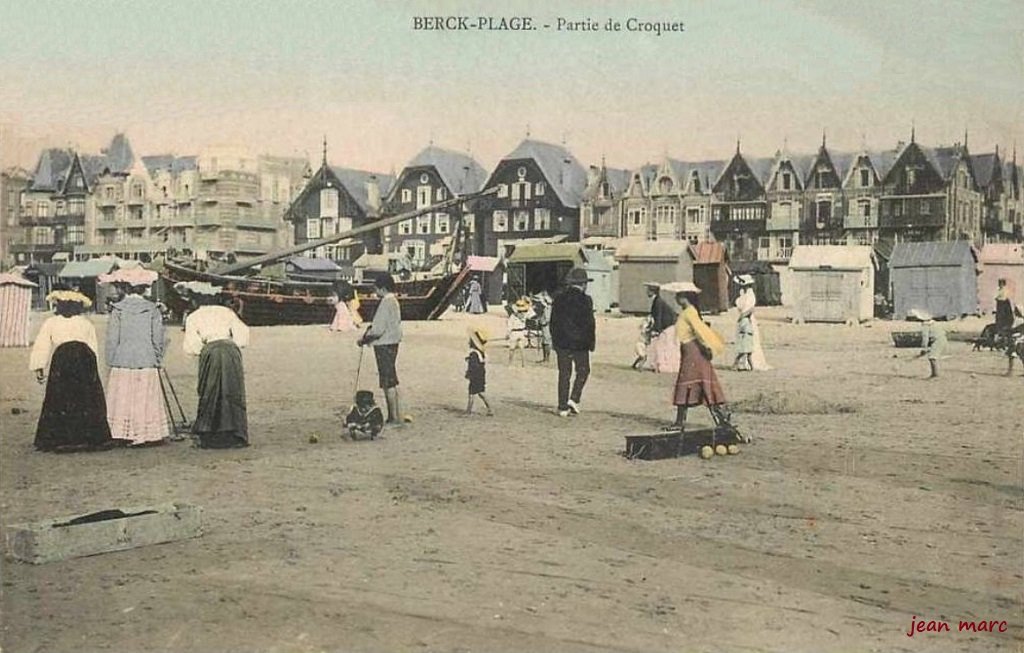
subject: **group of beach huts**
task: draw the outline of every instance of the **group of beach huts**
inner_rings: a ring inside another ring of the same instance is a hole
[[[614,249],[592,250],[579,243],[555,243],[517,246],[508,257],[487,263],[491,272],[500,271],[493,284],[494,300],[533,293],[575,267],[587,268],[592,281],[588,290],[598,311],[607,311],[617,306],[622,313],[645,313],[651,305],[644,286],[646,282],[692,281],[702,289],[701,309],[709,314],[728,310],[737,292],[733,279],[738,273],[753,276],[759,305],[785,305],[795,322],[859,323],[879,316],[881,307],[894,319],[905,320],[912,310],[924,311],[940,320],[993,313],[998,279],[1004,279],[1015,302],[1024,305],[1024,244],[987,244],[979,249],[968,241],[902,242],[892,246],[814,245],[795,246],[787,265],[771,265],[765,262],[730,262],[724,247],[718,243],[690,244],[684,241],[635,241],[627,239],[617,242]]]

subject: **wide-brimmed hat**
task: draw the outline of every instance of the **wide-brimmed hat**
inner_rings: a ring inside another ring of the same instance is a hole
[[[569,285],[584,285],[592,280],[585,269],[577,267],[570,270],[565,279],[565,283]]]
[[[754,279],[752,275],[746,274],[738,275],[734,278],[737,285],[742,287],[751,286],[755,284]]]
[[[701,293],[701,289],[692,282],[688,281],[676,281],[660,285],[660,290],[667,292],[676,294],[685,293],[690,293],[697,294]]]
[[[924,322],[932,321],[933,317],[926,310],[914,308],[909,311],[908,317]]]
[[[642,285],[647,288],[653,288],[658,289],[661,285],[663,285],[658,282],[648,281],[646,281],[642,283]]]
[[[466,330],[471,341],[478,349],[483,350],[490,338],[488,331],[482,327],[470,327]]]
[[[72,302],[81,304],[84,308],[88,308],[92,306],[92,300],[80,292],[72,290],[55,290],[48,294],[46,298],[47,302]]]
[[[102,283],[121,283],[133,286],[148,286],[153,284],[158,278],[158,274],[154,271],[139,267],[127,269],[123,268],[107,274],[102,274],[98,276],[98,281]]]
[[[531,308],[531,304],[528,300],[524,298],[520,298],[515,302],[513,306],[515,310],[520,311],[527,311]]]

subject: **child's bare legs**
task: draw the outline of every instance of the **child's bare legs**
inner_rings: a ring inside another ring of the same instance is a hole
[[[475,395],[471,394],[468,397],[467,407],[465,412],[468,414],[471,413],[473,408]]]
[[[930,372],[929,379],[939,377],[937,359],[929,359],[930,368]]]
[[[468,401],[466,411],[467,414],[472,413],[474,402],[475,397],[479,396],[485,407],[487,412],[485,413],[489,416],[493,416],[494,414],[492,409],[483,393],[479,393],[478,395],[468,395]]]

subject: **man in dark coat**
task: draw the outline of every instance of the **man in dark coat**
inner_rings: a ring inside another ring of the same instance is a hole
[[[553,345],[556,353],[558,369],[558,414],[563,417],[579,414],[582,392],[590,372],[590,353],[595,347],[595,322],[592,299],[584,293],[589,280],[586,270],[574,267],[565,278],[566,287],[553,301],[550,318],[550,328]],[[570,394],[570,382],[575,367],[575,376]]]

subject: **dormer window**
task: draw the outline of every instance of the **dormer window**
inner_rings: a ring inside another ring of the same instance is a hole
[[[401,203],[407,203],[412,201],[412,193],[410,189],[404,188],[401,192]]]
[[[700,178],[698,171],[691,171],[691,184],[693,192],[700,193],[702,192]]]
[[[861,167],[860,172],[860,185],[862,188],[866,188],[870,186],[870,170]]]
[[[915,185],[916,179],[916,170],[912,169],[913,168],[908,168],[906,172],[906,181],[908,189],[909,188]]]
[[[534,193],[536,196],[540,196],[544,195],[545,187],[545,183],[541,181],[536,183]]]
[[[427,173],[423,173],[420,177],[420,183],[423,184],[427,184],[429,181],[429,177]]]
[[[663,177],[659,182],[659,189],[662,194],[667,194],[671,192],[673,185],[671,179],[667,177]]]
[[[792,184],[791,175],[787,172],[788,173],[783,173],[782,178],[782,184],[783,190],[791,190]]]
[[[607,199],[609,196],[609,187],[607,182],[601,182],[599,185],[598,192],[599,198],[603,199]]]

